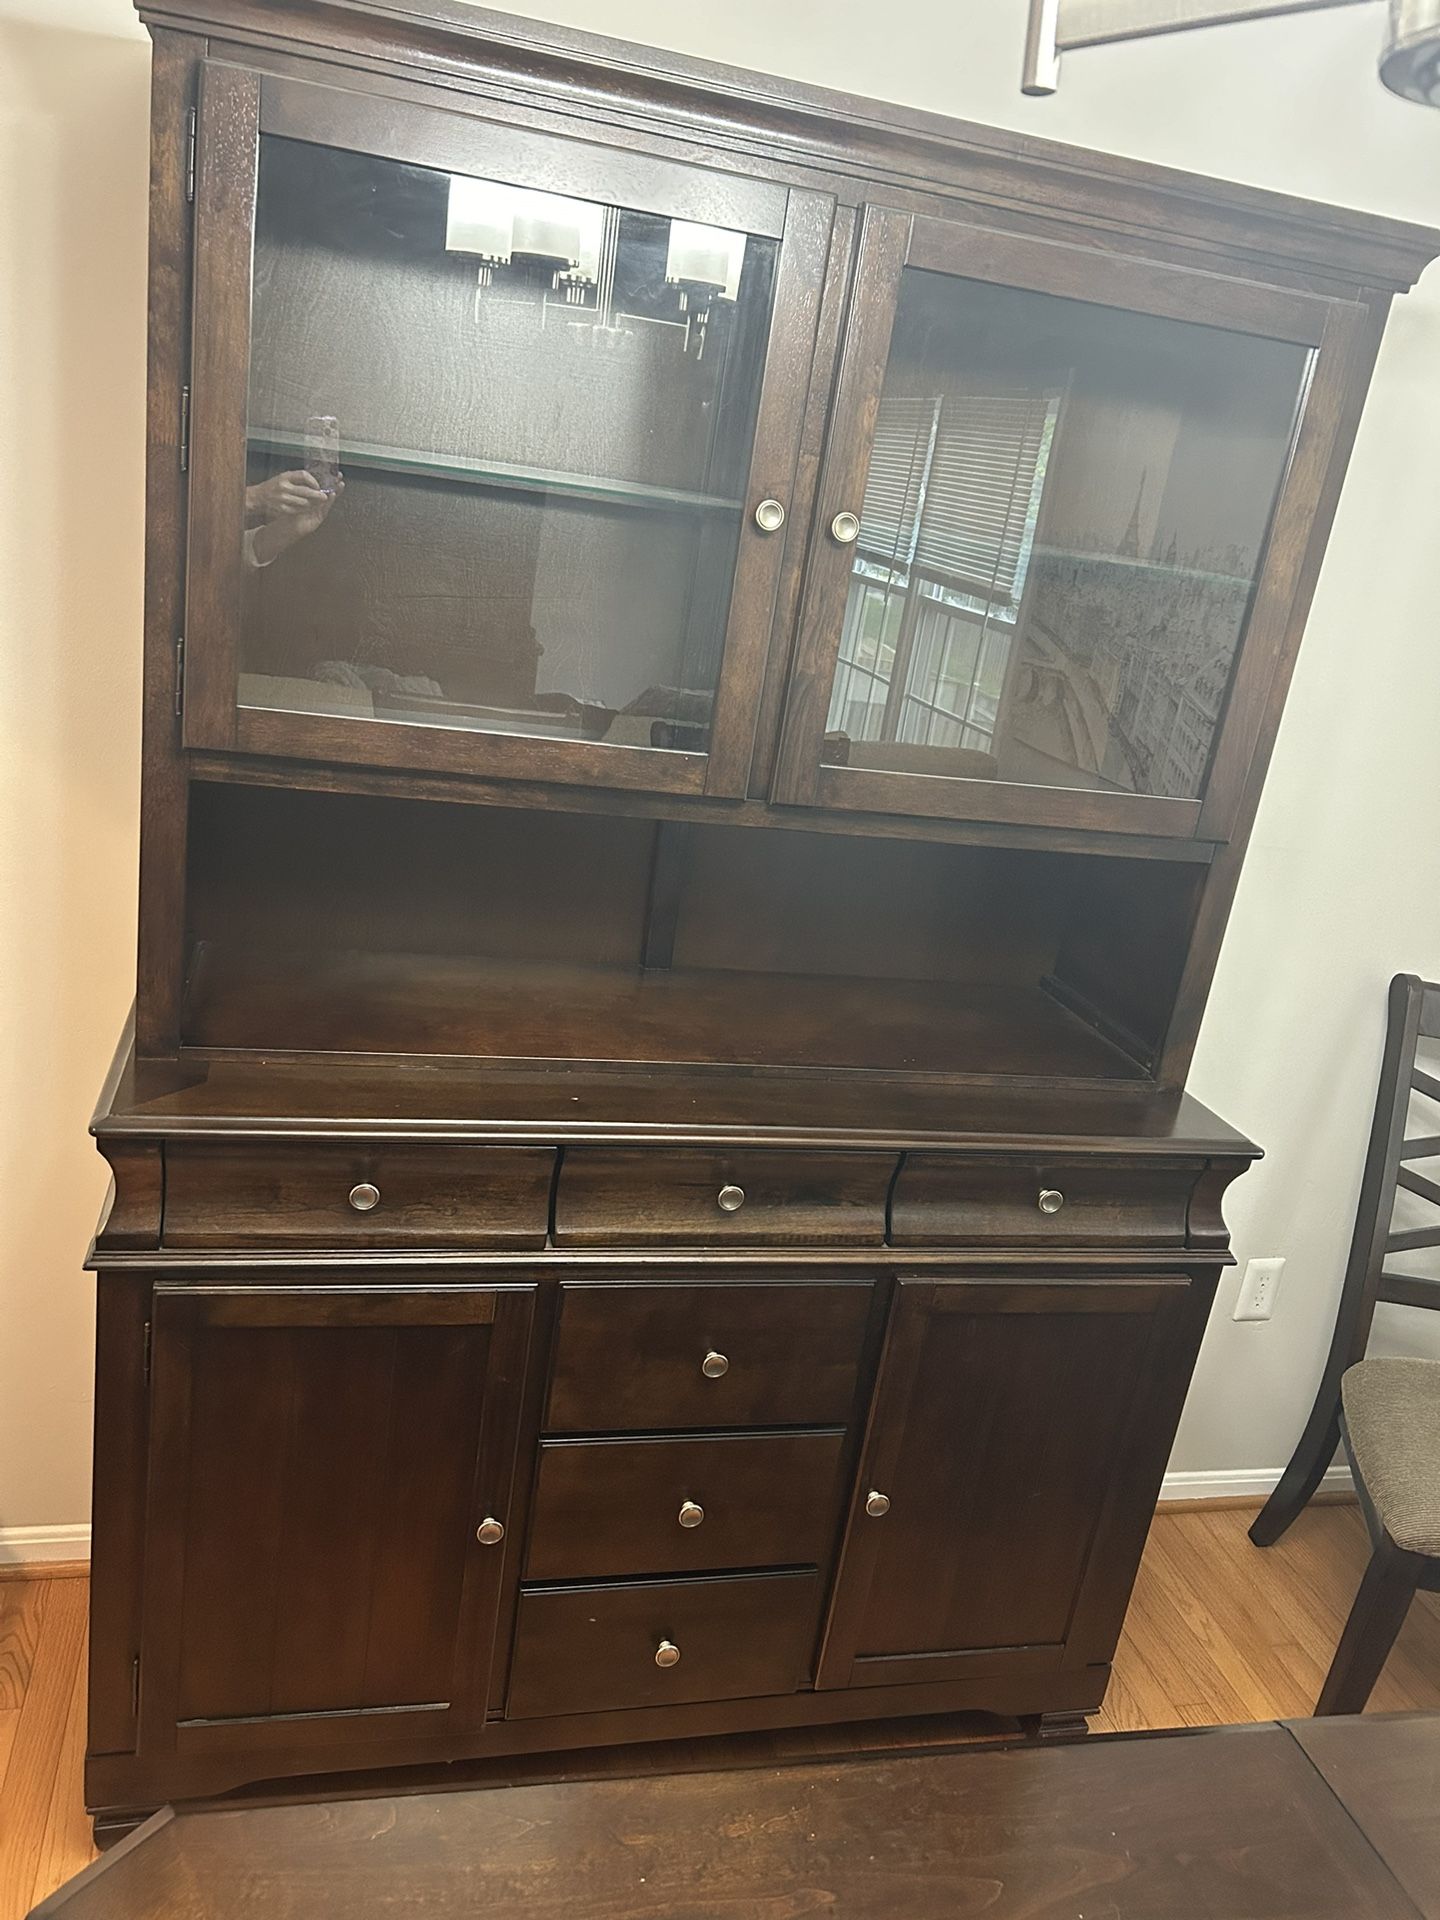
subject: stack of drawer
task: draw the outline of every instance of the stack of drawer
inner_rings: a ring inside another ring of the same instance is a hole
[[[844,1501],[875,1280],[824,1277],[689,1281],[662,1277],[563,1281],[506,1710],[512,1719],[790,1693],[810,1679],[819,1611]],[[656,1184],[656,1155],[644,1156],[646,1178],[630,1186],[619,1154],[568,1155],[557,1192],[556,1239],[563,1244],[633,1244],[639,1233],[634,1195],[645,1193],[649,1234],[669,1244],[728,1243],[763,1215],[762,1240],[786,1239],[752,1166],[708,1154],[664,1156],[674,1177]],[[804,1239],[827,1226],[833,1238],[883,1241],[886,1190],[895,1162],[883,1156],[837,1156],[806,1185]],[[844,1199],[827,1205],[822,1183],[844,1172]]]
[[[842,1481],[874,1281],[564,1282],[531,1522],[508,1704],[511,1718],[787,1693],[808,1680],[825,1564],[831,1558],[844,1488]]]

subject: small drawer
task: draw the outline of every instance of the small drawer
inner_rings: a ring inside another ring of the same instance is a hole
[[[633,1582],[608,1586],[531,1589],[521,1595],[506,1717],[515,1719],[792,1693],[808,1680],[821,1587],[817,1573],[781,1573],[707,1580]]]
[[[817,1564],[829,1556],[837,1524],[844,1431],[805,1434],[717,1435],[690,1438],[543,1441],[525,1571],[527,1579],[552,1581],[691,1572],[776,1564]]]
[[[455,1246],[533,1248],[545,1245],[554,1150],[433,1145],[195,1142],[166,1145],[163,1244],[175,1247],[250,1246]]]
[[[741,1150],[648,1151],[573,1149],[566,1152],[557,1187],[555,1237],[558,1245],[772,1245],[883,1244],[886,1200],[896,1163],[895,1155]]]
[[[951,1156],[921,1153],[907,1155],[892,1196],[890,1238],[894,1245],[1119,1246],[1185,1246],[1189,1196],[1202,1170],[1197,1164],[1160,1161],[1072,1161]]]
[[[851,1418],[874,1281],[740,1283],[562,1282],[558,1332],[551,1374],[546,1425],[552,1431],[591,1432],[749,1426],[812,1426],[847,1423]]]

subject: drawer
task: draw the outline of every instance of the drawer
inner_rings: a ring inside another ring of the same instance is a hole
[[[571,1580],[702,1571],[773,1564],[810,1564],[828,1560],[836,1531],[844,1431],[805,1434],[717,1435],[689,1438],[544,1441],[541,1449],[526,1568],[529,1580]]]
[[[530,1589],[521,1594],[506,1716],[513,1719],[793,1693],[808,1680],[820,1597],[820,1576],[812,1572],[680,1581],[643,1581],[605,1586]]]
[[[546,1420],[549,1430],[589,1432],[746,1426],[815,1426],[847,1423],[851,1418],[874,1281],[848,1282],[563,1282]]]
[[[1186,1244],[1189,1199],[1202,1168],[1192,1162],[977,1158],[918,1153],[905,1156],[892,1196],[890,1236],[894,1245],[1182,1246]]]
[[[546,1243],[554,1150],[434,1145],[196,1142],[166,1145],[163,1244],[175,1247],[246,1246],[450,1246],[536,1248]]]
[[[896,1155],[745,1150],[643,1151],[567,1150],[557,1186],[555,1236],[557,1245],[774,1245],[883,1244],[888,1190],[896,1165]]]

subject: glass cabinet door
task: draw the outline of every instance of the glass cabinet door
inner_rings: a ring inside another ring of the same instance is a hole
[[[359,761],[694,791],[741,791],[798,432],[799,384],[772,371],[812,331],[829,200],[406,105],[212,65],[201,100],[186,743]]]
[[[777,797],[782,800],[1161,833],[1194,833],[1258,587],[1326,303],[931,220],[873,211],[866,223],[830,448]]]

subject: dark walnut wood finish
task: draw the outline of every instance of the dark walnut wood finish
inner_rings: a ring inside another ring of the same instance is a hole
[[[726,1433],[719,1435],[605,1439],[545,1439],[540,1445],[526,1576],[535,1581],[602,1578],[625,1574],[638,1567],[657,1574],[748,1567],[756,1564],[821,1563],[832,1549],[846,1453],[844,1428],[814,1432]]]
[[[1083,1914],[1095,1909],[1120,1920],[1191,1920],[1202,1914],[1260,1920],[1432,1920],[1440,1910],[1440,1867],[1432,1813],[1440,1766],[1440,1724],[1434,1714],[1116,1736],[1028,1749],[1005,1746],[631,1778],[575,1778],[509,1788],[164,1812],[35,1910],[77,1920],[139,1920],[162,1911],[176,1920],[228,1920],[259,1905],[278,1920],[376,1920],[407,1904],[438,1916],[596,1913],[663,1916],[836,1910],[859,1920],[948,1920],[959,1913]]]
[[[155,42],[144,768],[138,1002],[93,1125],[114,1182],[91,1256],[100,1279],[88,1803],[111,1827],[156,1806],[268,1780],[485,1760],[730,1732],[971,1710],[1068,1727],[1099,1703],[1227,1241],[1221,1199],[1257,1151],[1182,1088],[1386,307],[1440,246],[1432,233],[429,0],[141,0]],[[951,535],[982,529],[993,501],[952,489],[996,392],[1024,404],[998,437],[1028,529],[947,547],[900,497],[886,549],[873,532],[929,350],[916,289],[974,349],[922,435]],[[327,476],[325,419],[335,418],[347,485],[307,537],[251,567],[267,511],[247,491],[298,465]],[[983,317],[1032,300],[1067,327],[1151,342],[1062,380]],[[595,248],[516,221],[537,188],[595,209]],[[450,229],[452,178],[497,182],[512,229]],[[1294,377],[1294,410],[1258,452],[1257,367]]]

